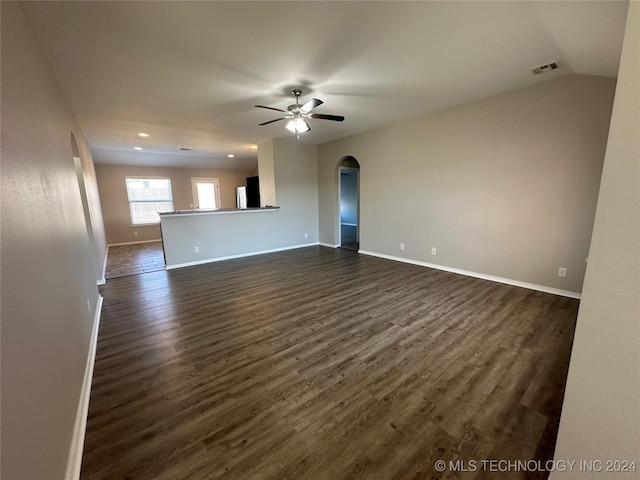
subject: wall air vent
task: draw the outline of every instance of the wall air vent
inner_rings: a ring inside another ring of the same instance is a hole
[[[556,62],[552,62],[548,64],[542,65],[532,69],[531,72],[535,75],[543,74],[556,69],[560,67],[557,61]]]

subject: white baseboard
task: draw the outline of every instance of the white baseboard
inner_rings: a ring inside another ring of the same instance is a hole
[[[359,249],[358,253],[381,258],[417,265],[449,272],[501,283],[520,287],[543,292],[571,298],[580,299],[581,293],[525,282],[481,273],[464,270],[425,262],[406,258],[398,257]]]
[[[151,243],[160,242],[163,240],[160,238],[157,239],[147,240],[129,242],[117,243],[109,244],[108,247],[115,246],[121,246],[138,244]]]
[[[91,387],[95,362],[96,349],[103,297],[99,295],[96,307],[88,354],[80,397],[74,427],[71,447],[67,464],[65,480],[79,480],[80,474],[89,404]]]
[[[332,248],[338,248],[339,246],[340,245],[336,245],[327,243],[319,242],[318,245],[327,247]]]
[[[168,270],[193,266],[211,263],[227,260],[241,258],[251,256],[260,255],[295,249],[318,245],[318,241],[313,243],[303,244],[284,247],[273,249],[250,252],[220,257],[211,258],[192,262],[181,263],[179,264],[166,265],[165,269]]]

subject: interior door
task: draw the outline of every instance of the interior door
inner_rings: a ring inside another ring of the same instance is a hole
[[[199,209],[216,209],[221,208],[220,203],[219,182],[217,178],[192,178],[192,186],[194,202],[194,208]]]

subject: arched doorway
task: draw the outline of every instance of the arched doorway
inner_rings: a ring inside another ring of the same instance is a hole
[[[340,241],[340,247],[351,250],[358,251],[359,247],[359,237],[360,197],[359,193],[360,187],[360,166],[357,160],[351,156],[346,156],[338,163],[338,197],[339,207],[338,234]]]

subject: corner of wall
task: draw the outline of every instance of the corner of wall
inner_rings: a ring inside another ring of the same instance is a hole
[[[269,205],[273,206],[277,205],[275,180],[274,149],[274,141],[272,140],[258,144],[258,170],[260,194],[260,198],[261,208]]]

